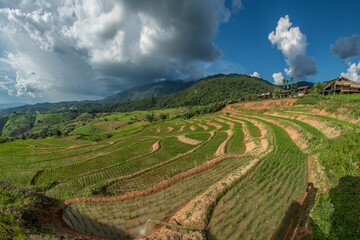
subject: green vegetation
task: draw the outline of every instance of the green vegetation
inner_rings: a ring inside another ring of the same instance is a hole
[[[243,154],[245,151],[244,136],[241,123],[234,122],[234,126],[235,125],[233,130],[234,132],[234,134],[228,145],[227,149],[227,153],[230,154]]]
[[[184,226],[206,223],[205,231],[215,239],[283,239],[291,221],[296,225],[302,215],[307,215],[313,229],[312,239],[359,239],[360,206],[359,191],[360,139],[357,119],[345,114],[360,104],[355,96],[330,96],[308,95],[298,99],[296,107],[286,101],[258,102],[248,104],[227,105],[225,111],[219,111],[230,101],[237,101],[246,94],[237,92],[250,81],[256,81],[254,91],[273,86],[259,79],[238,75],[219,75],[199,81],[184,91],[173,94],[170,98],[185,97],[176,104],[166,96],[145,99],[129,104],[129,108],[148,100],[150,105],[144,105],[145,111],[125,112],[111,112],[120,109],[104,109],[109,112],[98,112],[99,108],[86,112],[77,111],[60,113],[13,113],[0,118],[0,125],[4,131],[0,151],[0,181],[6,181],[0,189],[0,239],[26,239],[28,233],[36,233],[32,238],[43,236],[50,237],[53,233],[38,226],[32,211],[39,205],[42,214],[53,208],[58,209],[60,202],[66,201],[62,206],[62,216],[66,223],[77,231],[94,236],[127,239],[138,237],[148,219],[166,223],[175,214]],[[310,109],[330,109],[331,112],[344,112],[344,116],[349,116],[349,121],[344,117],[340,119],[323,111],[320,116]],[[215,84],[227,94],[233,94],[231,98],[218,96]],[[314,180],[314,194],[304,193]],[[308,166],[311,172],[324,173],[320,177],[308,176]],[[339,133],[335,139],[326,130],[333,129]],[[171,106],[190,106],[186,108],[167,108]],[[304,196],[307,196],[303,206],[299,207]],[[344,98],[347,104],[337,104]],[[126,106],[117,103],[111,107]],[[199,211],[204,215],[196,215],[194,211]],[[186,207],[186,211],[178,211]]]
[[[0,238],[4,240],[24,240],[28,239],[24,233],[22,231],[20,227],[16,221],[14,216],[8,213],[6,213],[1,210],[0,213]]]
[[[319,102],[325,98],[322,95],[318,94],[310,94],[306,95],[298,98],[300,99],[293,104],[295,105],[315,105],[321,103]]]
[[[285,216],[287,209],[291,207],[291,203],[298,198],[305,188],[306,182],[306,156],[290,139],[286,132],[282,129],[274,124],[258,119],[256,119],[270,127],[274,133],[275,147],[275,151],[266,156],[255,170],[247,175],[239,184],[231,189],[220,199],[220,203],[216,206],[211,217],[209,225],[209,233],[219,239],[221,235],[231,239],[242,238],[251,239],[264,234],[277,239],[278,237],[275,230],[281,228],[281,221]]]
[[[359,133],[351,133],[353,134],[348,134],[340,138],[332,140],[327,140],[323,145],[319,152],[319,159],[321,163],[325,168],[327,175],[329,179],[332,184],[336,185],[341,177],[349,176],[360,176],[360,170],[358,166],[360,166],[360,137]]]

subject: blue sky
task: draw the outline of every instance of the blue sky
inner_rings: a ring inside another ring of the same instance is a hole
[[[330,50],[330,45],[335,43],[336,39],[346,36],[351,36],[360,32],[360,17],[359,13],[360,5],[360,1],[280,1],[248,0],[243,3],[243,9],[236,14],[232,16],[231,20],[221,25],[217,36],[214,41],[223,52],[223,56],[222,60],[240,64],[238,72],[247,74],[251,74],[255,71],[259,72],[261,77],[272,82],[272,73],[282,71],[284,76],[288,78],[283,70],[287,65],[282,54],[268,39],[269,33],[275,29],[280,18],[288,14],[293,26],[299,27],[301,32],[306,35],[308,44],[307,49],[307,54],[314,57],[317,63],[317,74],[314,76],[306,76],[306,80],[315,82],[320,81],[324,81],[338,77],[349,68],[347,62],[359,62],[359,57],[342,60],[337,56],[332,54]]]
[[[50,102],[70,100],[99,99],[126,89],[164,79],[175,80],[196,80],[211,74],[222,73],[259,74],[261,78],[273,83],[294,76],[296,80],[323,81],[338,77],[342,75],[360,83],[359,36],[360,32],[359,1],[323,1],[217,0],[137,0],[80,1],[66,0],[59,1],[41,0],[16,0],[12,1],[0,0],[0,104]]]

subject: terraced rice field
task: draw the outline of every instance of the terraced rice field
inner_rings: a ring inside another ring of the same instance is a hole
[[[5,180],[14,185],[31,187],[48,196],[62,201],[62,220],[72,229],[85,236],[93,236],[114,239],[129,239],[145,237],[156,239],[166,235],[204,239],[276,239],[285,237],[294,213],[306,190],[309,176],[308,158],[321,142],[336,136],[336,132],[357,131],[358,125],[334,118],[287,111],[274,111],[270,114],[263,114],[258,111],[243,111],[241,106],[232,105],[217,114],[201,116],[190,120],[175,119],[149,124],[144,127],[127,128],[121,133],[122,124],[118,124],[120,131],[111,138],[97,142],[82,140],[73,137],[36,140],[20,140],[3,144],[0,150],[0,180]],[[107,124],[98,124],[102,128],[106,128]]]

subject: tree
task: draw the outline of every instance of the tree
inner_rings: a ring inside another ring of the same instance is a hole
[[[280,88],[278,88],[274,90],[273,95],[274,98],[280,98],[280,96],[282,89]]]
[[[60,129],[56,129],[55,132],[56,137],[57,136],[61,136],[61,132]]]
[[[168,118],[168,114],[165,114],[163,113],[159,115],[159,118],[163,120],[167,119]]]
[[[146,116],[145,115],[147,121],[151,123],[152,122],[154,121],[154,113],[147,113]]]
[[[294,77],[291,77],[289,82],[291,83],[290,90],[291,88],[291,94],[294,95],[295,95],[295,92],[297,88],[297,85],[294,79]]]
[[[319,94],[320,94],[322,93],[324,89],[324,85],[320,82],[316,82],[318,83],[315,83],[313,87],[315,92]]]

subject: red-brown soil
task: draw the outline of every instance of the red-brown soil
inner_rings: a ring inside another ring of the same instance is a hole
[[[205,130],[208,130],[210,128],[208,126],[200,124],[197,125],[201,127]]]
[[[155,142],[152,146],[152,152],[153,152],[157,151],[160,147],[160,143],[159,142],[161,141],[159,141]]]
[[[279,100],[268,100],[253,102],[248,102],[236,104],[229,106],[228,106],[223,110],[227,111],[231,111],[231,107],[239,107],[243,109],[250,110],[271,110],[275,109],[282,110],[287,109],[292,107],[297,100],[298,99],[281,99]]]
[[[222,128],[222,125],[218,124],[219,123],[214,123],[209,120],[206,124],[209,125],[215,126],[217,130]]]
[[[186,125],[182,125],[178,131],[176,132],[182,132],[184,129]]]
[[[177,139],[182,142],[188,144],[193,145],[197,145],[201,143],[201,141],[185,137],[184,135],[179,135],[181,136],[177,136]]]

